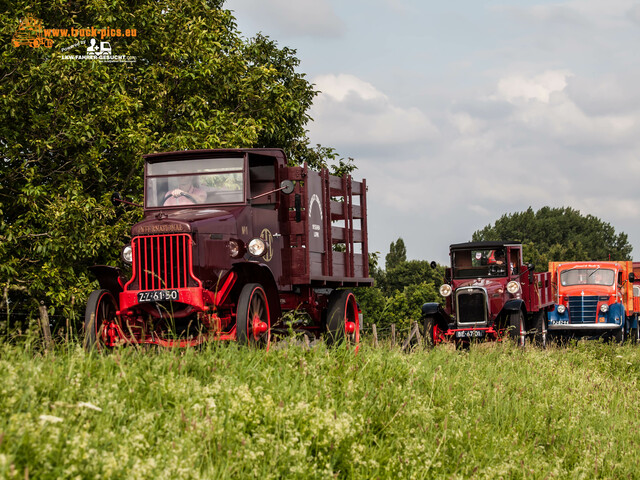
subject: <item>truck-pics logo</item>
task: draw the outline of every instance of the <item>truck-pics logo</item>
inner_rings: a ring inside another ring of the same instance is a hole
[[[11,40],[13,47],[27,46],[33,48],[45,47],[52,48],[54,44],[54,39],[63,38],[61,39],[74,38],[79,40],[76,44],[60,49],[64,52],[81,45],[88,45],[83,55],[63,55],[63,60],[98,60],[102,62],[135,62],[136,57],[125,55],[113,55],[111,43],[107,39],[115,37],[137,37],[137,29],[126,29],[106,27],[100,28],[45,28],[42,21],[34,17],[29,16],[22,19]]]

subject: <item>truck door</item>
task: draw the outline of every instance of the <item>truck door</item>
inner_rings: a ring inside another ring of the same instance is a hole
[[[274,157],[255,154],[249,154],[248,160],[249,180],[249,194],[251,210],[253,236],[262,238],[267,246],[267,253],[262,257],[264,262],[269,266],[276,280],[280,277],[282,270],[282,235],[279,229],[277,205],[280,193],[272,191],[277,188],[276,181],[277,162]]]

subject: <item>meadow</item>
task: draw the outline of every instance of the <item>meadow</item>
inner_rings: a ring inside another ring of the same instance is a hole
[[[640,346],[585,342],[562,347],[520,349],[508,343],[475,345],[463,352],[446,347],[404,353],[389,346],[374,348],[365,341],[356,356],[351,348],[326,349],[322,344],[310,350],[297,345],[265,351],[240,348],[234,344],[213,344],[190,350],[123,349],[104,355],[86,353],[74,341],[44,355],[31,344],[0,344],[0,477],[49,479],[338,478],[637,478],[640,474],[640,390]]]

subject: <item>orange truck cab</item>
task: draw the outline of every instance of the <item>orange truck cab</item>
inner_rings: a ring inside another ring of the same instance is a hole
[[[548,331],[550,335],[570,337],[612,337],[621,342],[631,334],[637,341],[639,337],[637,311],[637,299],[634,295],[634,270],[632,261],[588,261],[584,262],[549,262],[549,271],[552,276],[552,284],[555,290],[555,304],[552,310],[548,312]],[[640,293],[640,288],[635,289]]]

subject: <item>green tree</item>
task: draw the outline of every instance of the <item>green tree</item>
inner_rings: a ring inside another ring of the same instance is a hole
[[[583,216],[579,211],[568,207],[560,208],[544,207],[535,212],[530,206],[526,211],[504,215],[493,224],[475,232],[472,237],[472,241],[495,240],[519,241],[523,243],[524,257],[525,262],[531,262],[541,271],[546,270],[550,261],[607,260],[630,260],[632,248],[625,233],[616,234],[615,229],[609,224],[591,215]]]
[[[390,250],[385,259],[385,267],[387,270],[391,269],[395,267],[402,262],[406,262],[406,247],[404,242],[401,237],[395,242],[391,242],[390,246]]]
[[[406,260],[406,247],[402,237],[390,244],[390,251],[385,258],[385,270],[378,268],[378,254],[370,256],[370,267],[371,274],[375,281],[375,287],[355,289],[357,298],[367,323],[375,323],[380,327],[387,327],[394,322],[400,328],[409,326],[411,322],[420,318],[422,305],[427,302],[436,302],[441,300],[438,294],[438,289],[442,283],[444,275],[444,267],[439,265],[433,268],[427,260]]]
[[[141,154],[153,152],[200,148],[239,147],[283,147],[293,163],[310,162],[313,168],[328,162],[322,147],[310,147],[305,126],[310,119],[308,112],[316,92],[298,69],[297,53],[261,35],[249,40],[240,36],[231,12],[223,8],[223,1],[207,0],[156,0],[85,2],[19,0],[6,4],[0,15],[0,254],[0,286],[15,301],[43,301],[71,313],[92,287],[86,268],[94,263],[114,263],[133,223],[141,214],[136,208],[117,212],[109,202],[112,191],[121,191],[139,203],[143,191]],[[78,29],[107,27],[136,30],[136,36],[107,38],[114,54],[135,57],[133,63],[109,63],[93,60],[64,58],[66,54],[85,55],[89,37],[52,37],[53,48],[12,45],[20,20],[30,15],[41,20],[45,28]],[[340,159],[339,168],[349,168],[349,163]]]

